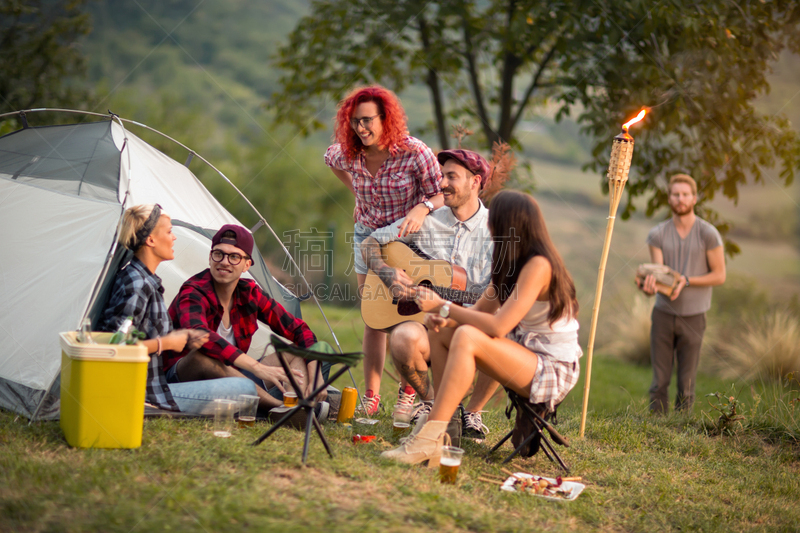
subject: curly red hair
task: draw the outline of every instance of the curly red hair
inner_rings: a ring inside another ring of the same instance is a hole
[[[363,103],[372,102],[376,104],[382,120],[383,132],[378,142],[378,147],[383,150],[388,150],[392,156],[396,155],[399,151],[408,149],[406,138],[408,133],[406,114],[397,96],[391,91],[379,85],[354,88],[339,104],[335,122],[335,130],[334,135],[335,141],[341,144],[344,154],[349,160],[353,160],[364,147],[359,137],[350,125],[350,121],[357,106]]]

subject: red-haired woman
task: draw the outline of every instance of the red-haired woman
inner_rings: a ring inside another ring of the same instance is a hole
[[[478,370],[534,403],[545,403],[551,411],[576,384],[579,374],[578,361],[582,354],[578,341],[578,304],[572,279],[550,238],[538,205],[531,196],[517,191],[506,190],[499,193],[492,199],[489,210],[489,229],[494,241],[491,282],[478,302],[470,309],[453,305],[426,288],[418,288],[416,298],[419,307],[428,312],[425,319],[431,347],[431,360],[436,398],[430,414],[421,416],[413,433],[399,448],[384,452],[382,456],[401,462],[414,464],[428,461],[430,466],[438,465],[448,423],[459,403],[468,391]]]
[[[356,200],[355,209],[354,257],[360,295],[366,278],[367,269],[360,252],[359,244],[375,230],[401,219],[400,235],[417,232],[428,213],[444,205],[440,187],[441,171],[433,152],[421,141],[408,135],[406,115],[397,97],[392,91],[380,86],[356,88],[340,102],[335,124],[335,142],[325,153],[325,162],[354,195]],[[364,354],[365,392],[362,402],[369,415],[375,414],[380,404],[380,386],[386,351],[386,333],[365,326],[363,345]],[[413,403],[413,389],[409,391],[401,385],[399,402]]]

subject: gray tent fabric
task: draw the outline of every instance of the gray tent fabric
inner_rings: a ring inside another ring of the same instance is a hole
[[[110,128],[110,121],[75,125],[28,128],[3,136],[0,151],[1,168],[3,173],[10,175],[12,179],[67,193],[109,201],[116,201],[120,171],[120,151],[115,145]]]
[[[113,120],[67,125],[26,128],[0,138],[0,245],[8,254],[24,253],[24,261],[0,261],[0,407],[31,418],[58,418],[58,379],[62,357],[57,334],[76,329],[84,316],[95,316],[107,297],[109,284],[123,260],[124,249],[115,245],[118,227],[124,209],[136,204],[159,203],[172,218],[176,236],[174,260],[160,264],[157,274],[164,280],[166,302],[170,302],[186,279],[207,267],[211,235],[225,223],[239,223],[207,190],[189,169],[151,146]],[[300,316],[299,300],[273,279],[259,253],[254,252],[255,266],[250,272],[263,289],[296,316]],[[264,351],[265,343],[254,338],[253,349]],[[262,326],[263,336],[268,337],[268,328]]]

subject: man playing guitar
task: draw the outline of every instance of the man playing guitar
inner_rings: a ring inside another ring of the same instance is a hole
[[[399,237],[398,222],[377,230],[361,244],[361,251],[367,265],[391,291],[393,298],[413,301],[415,281],[402,269],[391,266],[383,260],[380,246],[399,240],[410,245],[421,256],[436,260],[444,260],[466,270],[466,293],[481,294],[490,281],[493,246],[487,223],[489,212],[478,197],[488,180],[491,168],[483,156],[471,151],[459,149],[441,151],[436,157],[443,168],[443,179],[441,183],[445,206],[426,217],[419,231],[404,237]],[[435,395],[428,377],[430,353],[427,331],[421,323],[414,321],[404,321],[394,327],[389,338],[389,348],[392,359],[402,378],[398,403],[413,404],[415,392],[423,401],[414,418],[429,413]],[[496,390],[497,383],[481,373],[462,419],[463,436],[482,439],[486,431],[481,421],[480,412]]]

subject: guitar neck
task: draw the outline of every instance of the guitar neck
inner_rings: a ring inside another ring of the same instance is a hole
[[[433,290],[436,294],[445,299],[457,304],[473,304],[477,302],[481,295],[482,294],[468,291],[464,291],[460,290],[437,286],[428,286],[429,289]]]

